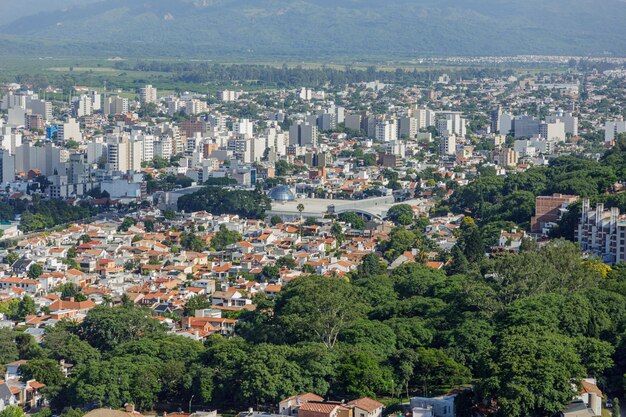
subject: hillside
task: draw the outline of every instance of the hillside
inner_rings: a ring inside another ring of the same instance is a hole
[[[621,56],[626,55],[626,32],[623,23],[626,18],[626,2],[615,0],[391,0],[387,1],[365,0],[111,0],[106,1],[84,0],[64,1],[64,9],[50,9],[60,1],[47,2],[38,14],[17,13],[11,4],[36,4],[42,0],[3,0],[4,9],[13,11],[16,19],[0,26],[0,35],[4,40],[0,46],[0,52],[15,52],[16,44],[27,44],[34,48],[53,52],[82,51],[103,55],[184,56],[239,55],[261,56],[276,55],[306,56],[425,55],[557,54],[600,54],[606,52]],[[45,40],[46,48],[38,48],[38,40]]]

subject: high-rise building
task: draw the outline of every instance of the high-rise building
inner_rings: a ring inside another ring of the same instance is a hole
[[[493,160],[495,164],[501,167],[508,167],[517,165],[518,161],[518,156],[515,150],[505,147],[501,147],[494,150],[492,156],[493,154]]]
[[[385,142],[396,140],[398,136],[397,132],[397,128],[396,121],[388,119],[380,121],[376,124],[375,133],[375,138],[380,141]]]
[[[501,128],[501,120],[500,120],[502,113],[502,109],[499,105],[498,107],[494,109],[490,112],[491,126],[491,132],[496,133],[500,132]]]
[[[618,135],[622,133],[626,133],[626,121],[620,119],[613,121],[606,121],[605,126],[605,142],[614,142]]]
[[[141,88],[139,94],[141,104],[142,103],[158,103],[157,89],[151,85],[146,85],[145,87]]]
[[[583,200],[581,216],[578,228],[578,241],[582,250],[588,252],[601,258],[602,261],[610,265],[620,262],[626,262],[626,218],[620,214],[619,208],[614,207],[609,210],[604,210],[604,204],[598,203],[595,210],[591,209],[589,199]]]
[[[318,130],[317,125],[306,122],[298,122],[290,127],[289,137],[289,141],[290,145],[297,145],[303,147],[307,146],[312,147],[317,147],[317,142]]]
[[[440,146],[440,155],[455,155],[456,151],[456,136],[453,134],[449,135],[445,135],[441,137]]]
[[[405,137],[410,139],[414,139],[419,131],[418,118],[410,117],[399,118],[398,122],[399,126],[398,130],[398,134],[400,138]]]
[[[7,149],[0,149],[0,186],[4,186],[11,182],[15,180],[15,176],[16,172],[15,167],[15,156],[10,153]]]
[[[133,140],[126,134],[120,135],[112,135],[107,138],[107,159],[108,169],[115,171],[119,171],[124,172],[133,171],[137,172],[141,170],[141,165],[143,153],[143,141],[139,140]]]
[[[354,130],[358,132],[361,130],[361,115],[359,114],[354,114],[350,113],[352,114],[347,114],[345,117],[345,126],[346,128]]]
[[[104,103],[104,114],[107,115],[111,114],[116,115],[128,113],[129,107],[127,98],[117,96],[112,97],[107,97]]]
[[[461,112],[439,112],[437,115],[436,127],[439,135],[455,135],[463,138],[466,134],[466,120],[462,116]]]
[[[82,140],[82,134],[80,128],[80,124],[73,118],[68,118],[67,122],[62,123],[58,126],[57,135],[57,139],[65,141],[72,140],[78,141]]]
[[[547,117],[546,120],[547,123],[563,122],[564,126],[565,133],[570,134],[573,136],[578,136],[578,117],[574,116],[571,112],[565,112],[559,109],[557,112]]]
[[[241,119],[237,122],[233,123],[233,133],[236,135],[240,135],[249,137],[253,137],[254,124],[248,119]]]
[[[538,134],[539,134],[540,124],[539,120],[527,115],[523,115],[514,118],[512,124],[513,135],[517,138],[521,137],[525,137],[529,138]]]
[[[74,117],[78,118],[89,115],[93,114],[93,108],[92,99],[90,95],[85,94],[74,98],[72,102],[72,109]]]
[[[543,138],[553,141],[558,142],[564,142],[566,139],[565,125],[563,121],[558,120],[552,123],[541,123],[539,126],[539,135]]]

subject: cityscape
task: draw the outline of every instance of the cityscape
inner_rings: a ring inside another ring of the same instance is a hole
[[[540,40],[541,33],[510,42],[507,53],[502,38],[474,53],[490,30],[461,39],[459,23],[441,40],[427,26],[402,33],[376,26],[386,14],[369,2],[259,1],[186,1],[74,0],[68,1],[10,0],[0,8],[0,95],[0,417],[620,417],[626,385],[626,29],[613,23],[626,17],[626,2],[597,0],[599,12],[572,1],[570,16],[588,13],[590,25],[599,25],[602,10],[605,27],[564,41],[573,29],[547,28],[554,42]],[[372,33],[342,31],[335,49],[324,47],[337,28],[319,26],[319,45],[304,40],[318,16],[316,6],[346,16],[348,10],[373,25]],[[399,22],[444,8],[453,16],[468,8],[468,31],[479,17],[494,18],[469,0],[446,2],[408,6]],[[307,11],[312,20],[275,35],[283,17]],[[234,9],[246,19],[226,33],[217,20],[232,18]],[[112,23],[85,41],[86,25],[101,20]],[[424,36],[419,47],[405,49],[405,37]],[[559,20],[541,5],[539,22]],[[204,36],[184,45],[184,30]],[[447,50],[444,40],[457,35],[459,44]],[[213,28],[194,27],[204,15]],[[390,11],[405,4],[403,0],[392,0]],[[452,21],[431,23],[443,31]],[[371,52],[357,46],[371,41]],[[284,55],[271,47],[285,45]]]

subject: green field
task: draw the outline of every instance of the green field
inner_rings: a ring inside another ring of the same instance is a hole
[[[106,82],[109,91],[122,90],[130,97],[134,97],[134,93],[145,84],[151,84],[158,88],[161,93],[172,93],[186,91],[211,94],[222,89],[229,88],[237,89],[242,88],[248,91],[265,90],[269,87],[251,81],[212,83],[194,83],[177,81],[172,72],[122,70],[114,67],[118,60],[70,57],[28,57],[4,56],[0,64],[0,83],[17,82],[28,84],[36,84],[41,88],[45,85],[53,85],[67,88],[73,85],[79,85],[101,90]],[[414,60],[393,60],[380,58],[358,61],[353,60],[320,62],[290,61],[272,61],[266,60],[250,61],[227,58],[223,60],[203,60],[191,59],[187,61],[179,59],[155,59],[146,60],[167,63],[211,63],[244,65],[248,64],[265,65],[273,67],[281,67],[285,65],[292,68],[299,67],[306,69],[314,69],[327,68],[341,70],[347,67],[363,70],[372,66],[383,71],[392,71],[398,68],[411,71],[452,71],[473,68],[468,64],[460,65],[416,64]],[[564,66],[537,65],[511,68],[518,73],[555,72],[566,70]],[[129,66],[134,66],[140,59],[124,60]],[[490,68],[509,69],[504,64]]]

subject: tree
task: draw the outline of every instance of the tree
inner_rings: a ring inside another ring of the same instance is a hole
[[[355,294],[350,284],[343,280],[318,276],[297,277],[280,293],[276,302],[275,313],[280,324],[284,325],[291,337],[296,340],[307,341],[320,341],[329,349],[333,347],[342,331],[357,317],[363,313]]]
[[[7,254],[4,260],[8,265],[12,265],[14,263],[19,259],[19,255],[18,254],[14,252],[11,252]]]
[[[392,261],[400,255],[414,247],[418,240],[417,236],[412,232],[400,227],[396,227],[391,231],[389,240],[382,242],[379,247],[388,261]]]
[[[469,382],[471,375],[470,370],[458,363],[451,358],[441,349],[424,348],[419,348],[416,353],[412,380],[421,387],[424,396],[429,396],[429,389],[433,386],[442,386],[449,387]]]
[[[242,240],[242,236],[238,232],[229,230],[223,225],[221,225],[219,230],[211,240],[211,245],[214,249],[219,251],[224,250],[230,245],[238,242]]]
[[[195,295],[189,299],[185,305],[185,313],[189,316],[193,316],[196,310],[200,310],[204,309],[211,308],[212,304],[210,300],[206,296],[202,295]]]
[[[0,417],[24,417],[26,416],[22,408],[18,406],[7,406],[4,410],[0,411]]]
[[[4,364],[12,362],[18,359],[19,357],[17,346],[15,342],[15,335],[12,329],[6,328],[0,328],[0,363]]]
[[[451,259],[450,263],[446,267],[446,271],[450,274],[464,274],[468,271],[469,267],[469,263],[465,255],[458,245],[454,245],[451,250]]]
[[[384,261],[377,255],[373,253],[369,253],[363,257],[361,263],[358,267],[357,272],[357,276],[361,278],[365,277],[369,277],[385,273],[386,271],[386,265]]]
[[[399,204],[390,208],[387,214],[388,218],[397,225],[403,225],[405,226],[413,223],[414,214],[412,209],[410,205],[406,204]]]
[[[363,219],[353,212],[345,212],[347,213],[342,213],[338,216],[338,220],[348,224],[354,229],[361,230],[365,229],[365,223]]]
[[[494,369],[492,376],[483,381],[482,386],[497,400],[499,408],[498,415],[512,417],[552,415],[561,411],[576,393],[571,381],[577,381],[586,374],[572,342],[568,337],[535,327],[508,328],[498,337],[497,350],[493,359]]]
[[[485,257],[485,250],[479,228],[470,217],[464,217],[461,227],[461,235],[459,239],[461,245],[463,249],[463,253],[470,263],[475,263],[481,260]]]
[[[40,277],[43,273],[43,268],[41,264],[36,263],[31,265],[28,271],[28,277],[32,279],[35,279]]]
[[[278,268],[282,268],[293,269],[297,266],[296,262],[292,257],[288,256],[283,256],[278,259],[275,264]]]
[[[264,277],[269,280],[273,280],[278,278],[280,275],[280,270],[278,266],[276,265],[267,265],[263,267],[261,274]]]
[[[30,296],[26,295],[19,302],[17,308],[16,314],[12,318],[18,321],[22,321],[29,315],[34,315],[37,311],[36,306],[34,300]]]
[[[272,226],[277,226],[275,225],[281,224],[283,223],[282,218],[279,216],[275,215],[271,217],[270,222]]]
[[[385,373],[373,356],[358,351],[347,355],[341,362],[338,368],[338,382],[343,391],[341,393],[351,397],[375,397],[377,392],[387,389],[390,384],[389,379],[389,375]]]
[[[183,232],[180,237],[180,243],[182,248],[189,251],[202,252],[206,249],[206,245],[204,241],[197,236],[196,234],[192,233]]]
[[[62,326],[58,325],[50,328],[47,327],[44,342],[44,346],[50,354],[51,357],[58,361],[63,360],[78,367],[84,365],[100,360],[100,352],[86,342],[82,340],[76,335],[71,333]]]
[[[109,350],[115,347],[124,341],[135,340],[148,335],[162,333],[163,329],[160,323],[156,320],[152,319],[146,310],[134,307],[113,307],[97,306],[89,311],[86,317],[79,328],[80,335],[94,347],[100,350]]]
[[[339,245],[341,245],[345,239],[345,237],[342,226],[338,223],[334,222],[331,227],[331,233]]]
[[[20,366],[19,371],[22,380],[27,381],[27,380],[34,379],[49,386],[59,386],[64,383],[65,377],[58,363],[52,359],[32,359]]]
[[[261,219],[265,217],[265,212],[271,209],[271,200],[264,193],[257,191],[233,190],[212,186],[207,186],[198,191],[188,195],[182,196],[177,202],[179,211],[191,212],[202,211],[206,211],[216,215],[229,214],[238,215],[245,218]]]
[[[35,340],[35,339],[32,335],[24,333],[16,334],[15,340],[18,350],[20,359],[33,359],[40,358],[44,356],[44,351]]]

